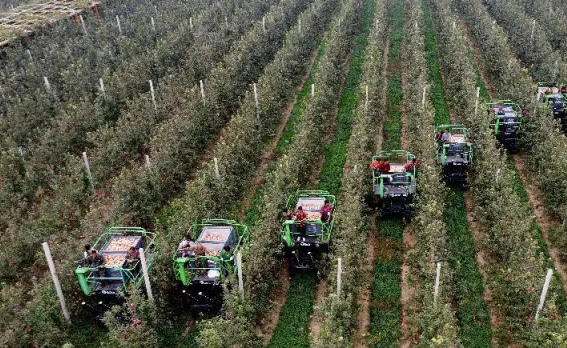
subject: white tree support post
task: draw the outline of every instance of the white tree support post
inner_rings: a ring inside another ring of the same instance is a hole
[[[259,120],[260,116],[260,112],[258,96],[257,87],[256,83],[254,83],[253,86],[254,95],[256,111],[257,111],[257,117]]]
[[[190,28],[193,29],[193,19],[194,18],[190,17]]]
[[[119,30],[119,34],[121,35],[123,34],[121,26],[121,23],[118,15],[116,15],[116,19],[118,28]]]
[[[149,155],[146,154],[145,157],[145,165],[146,169],[149,169],[151,166],[150,158]]]
[[[33,61],[32,55],[30,50],[28,48],[26,51],[28,55],[30,60]]]
[[[105,93],[105,89],[103,79],[101,78],[99,79],[100,89],[103,94]]]
[[[314,97],[315,95],[315,84],[312,84],[311,87],[311,97]]]
[[[436,275],[434,291],[434,300],[433,304],[435,308],[437,306],[437,302],[439,290],[440,276],[441,266],[441,262],[437,262],[436,267]]]
[[[151,23],[153,31],[156,32],[156,28],[154,19],[155,18],[151,17]]]
[[[341,280],[342,274],[342,259],[340,256],[337,261],[338,265],[337,266],[337,296],[340,296],[341,290],[341,285],[342,278]]]
[[[493,20],[492,25],[492,29],[494,30],[496,26],[496,20]]]
[[[83,152],[82,154],[84,162],[87,175],[93,193],[95,192],[94,187],[94,185],[90,168],[90,164],[86,152]]]
[[[203,103],[204,106],[206,103],[205,94],[203,81],[201,80],[199,81],[200,85],[200,89]]]
[[[51,89],[51,87],[47,77],[45,76],[43,77],[45,86],[48,91],[52,90]]]
[[[258,98],[257,87],[256,83],[253,84],[254,97],[255,101],[255,105],[258,110],[259,107],[259,102]]]
[[[266,24],[265,15],[262,19],[262,23],[264,34],[266,31]]]
[[[154,7],[156,18],[158,15],[157,5],[154,5]]]
[[[148,298],[151,301],[153,301],[153,297],[148,271],[145,254],[143,248],[140,248],[139,251],[143,274]]]
[[[423,88],[422,101],[422,107],[425,107],[426,97],[426,87]]]
[[[301,33],[301,19],[299,19],[298,22],[298,32]]]
[[[228,20],[226,16],[225,17],[225,25],[228,30],[229,25],[228,24]]]
[[[219,181],[220,179],[220,173],[219,169],[218,160],[215,156],[214,158],[215,174],[216,177]]]
[[[367,84],[365,87],[365,110],[369,109],[368,108],[369,98],[369,88]]]
[[[84,20],[84,19],[82,15],[79,15],[80,20],[85,36],[88,36],[88,34]]]
[[[152,101],[154,106],[154,109],[157,110],[157,105],[156,101],[154,88],[152,80],[149,80],[150,89]]]
[[[535,316],[535,320],[537,320],[541,311],[543,308],[549,286],[553,272],[553,270],[552,269],[548,269],[545,280],[544,284],[540,298],[540,300]]]
[[[42,245],[48,264],[49,268],[56,290],[57,295],[59,299],[63,314],[64,317],[68,324],[70,322],[70,316],[68,311],[66,305],[65,299],[62,291],[60,282],[57,275],[51,253],[48,244],[45,242],[43,242]]]
[[[339,18],[338,21],[338,32],[340,35],[341,31],[341,18]]]
[[[419,22],[415,21],[415,28],[418,29],[419,28],[418,23]]]
[[[23,161],[24,159],[24,152],[22,147],[20,147],[22,146],[18,147],[18,151]]]
[[[535,32],[536,21],[534,18],[533,22],[531,34],[530,39],[530,43],[533,44],[533,40]]]
[[[242,272],[242,256],[241,252],[238,252],[237,256],[237,260],[238,280],[238,284],[239,292],[243,297],[244,293],[244,288]]]
[[[476,87],[476,95],[475,106],[475,110],[474,114],[477,115],[478,111],[479,100],[480,94],[480,87]]]

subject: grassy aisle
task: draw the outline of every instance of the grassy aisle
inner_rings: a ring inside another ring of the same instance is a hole
[[[476,264],[476,254],[473,237],[467,223],[467,216],[463,193],[457,189],[451,189],[446,198],[444,217],[448,232],[449,240],[449,264],[454,273],[455,291],[454,303],[461,333],[460,337],[465,347],[489,347],[492,334],[488,309],[483,297],[484,292],[481,275]],[[450,123],[450,112],[446,101],[440,69],[439,56],[437,49],[432,20],[426,0],[422,0],[425,28],[425,44],[429,69],[429,78],[431,85],[431,92],[430,97],[436,112],[435,123]]]
[[[402,308],[400,300],[401,292],[400,282],[403,250],[402,246],[403,232],[403,222],[399,219],[378,219],[377,257],[373,272],[372,296],[373,300],[370,311],[371,321],[369,330],[374,340],[379,347],[397,347],[397,342],[402,337],[399,329],[401,322]],[[401,106],[403,95],[401,81],[401,59],[400,49],[403,29],[404,3],[399,1],[391,1],[389,10],[391,19],[390,30],[390,43],[388,59],[387,110],[387,116],[384,123],[383,132],[384,136],[382,146],[383,150],[399,149],[401,145]]]
[[[324,164],[319,174],[319,188],[328,190],[333,194],[337,194],[341,182],[343,166],[346,160],[346,150],[351,131],[353,114],[358,102],[358,87],[361,78],[364,53],[369,33],[371,27],[375,4],[375,0],[368,0],[365,5],[363,16],[360,24],[361,32],[356,38],[353,54],[350,63],[344,86],[338,106],[337,125],[333,140],[324,150]],[[317,283],[317,277],[313,274],[299,274],[293,278],[290,289],[287,294],[285,303],[281,310],[279,320],[271,341],[268,347],[275,348],[283,347],[308,348],[310,343],[308,326],[315,302],[315,293],[314,288]]]

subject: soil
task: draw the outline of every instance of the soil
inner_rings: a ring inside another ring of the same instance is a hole
[[[370,306],[372,299],[372,294],[371,290],[372,282],[364,282],[363,288],[358,298],[358,302],[360,309],[357,319],[358,326],[354,338],[353,348],[365,348],[368,346],[366,340],[370,324]],[[369,280],[373,279],[373,272],[376,256],[377,231],[376,220],[376,214],[372,214],[370,217],[371,221],[371,230],[367,239],[367,250],[366,254],[367,258],[363,271],[363,278]]]
[[[316,342],[318,340],[321,327],[322,323],[322,317],[315,312],[313,313],[309,325],[309,331],[312,335],[312,342]],[[316,287],[315,298],[315,307],[321,306],[327,287],[327,280],[323,280],[318,283]]]
[[[260,163],[257,168],[256,175],[253,179],[250,186],[243,199],[239,214],[239,219],[243,220],[246,212],[250,206],[257,190],[265,181],[265,174],[268,167],[269,163],[273,161],[275,156],[274,151],[285,129],[298,98],[298,93],[302,90],[304,85],[307,80],[312,69],[316,58],[319,52],[319,47],[311,53],[309,68],[306,73],[301,82],[296,88],[297,93],[282,112],[283,116],[278,126],[276,134],[273,138],[271,143],[261,156]]]
[[[291,278],[289,274],[289,268],[286,264],[281,267],[280,277],[279,281],[281,285],[272,293],[271,298],[272,307],[270,311],[266,311],[263,318],[260,321],[261,324],[256,326],[255,330],[257,335],[261,338],[264,344],[268,344],[272,337],[278,322],[281,310],[285,302],[287,291],[289,290],[291,282]]]

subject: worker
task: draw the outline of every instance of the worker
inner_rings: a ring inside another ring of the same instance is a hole
[[[89,254],[90,254],[92,247],[90,244],[86,244],[84,247],[85,251],[84,252],[84,258],[87,259]]]
[[[232,255],[230,246],[226,245],[225,245],[221,251],[220,254],[220,259],[222,263],[222,268],[224,272],[225,276],[227,276],[231,267],[231,263],[233,259],[233,255]]]
[[[416,159],[414,157],[410,162],[406,162],[404,166],[404,170],[407,172],[413,171],[415,167],[416,168],[418,163]]]
[[[293,214],[291,210],[289,209],[287,209],[282,212],[282,219],[285,221],[289,220],[293,220]]]
[[[133,247],[130,247],[125,257],[126,265],[125,263],[125,268],[131,268],[137,265],[140,258],[139,252]]]
[[[321,217],[321,221],[325,223],[330,222],[332,219],[333,206],[330,204],[328,200],[325,200],[323,205],[320,210]]]
[[[444,143],[448,142],[451,138],[451,133],[450,133],[448,128],[445,128],[444,132],[441,136],[441,141]]]
[[[305,221],[307,218],[307,214],[303,211],[302,206],[299,206],[296,211],[294,215],[295,215],[295,219],[297,223],[298,229],[299,232],[303,234],[304,234],[305,230]]]
[[[385,161],[382,167],[382,172],[386,174],[390,172],[391,168],[388,160],[385,160]]]
[[[100,269],[96,272],[98,277],[106,276],[107,274],[107,270],[105,267],[105,269],[101,271],[100,268],[104,266],[105,262],[105,259],[103,255],[98,253],[96,249],[91,249],[91,252],[88,259],[88,264],[90,268],[95,268]]]
[[[194,255],[194,252],[196,245],[192,240],[190,235],[186,234],[183,241],[179,244],[178,250],[181,257],[186,257]]]

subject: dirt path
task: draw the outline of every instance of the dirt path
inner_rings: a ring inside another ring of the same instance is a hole
[[[257,168],[256,175],[251,182],[250,186],[244,197],[239,213],[239,219],[243,220],[247,211],[251,204],[255,194],[258,189],[265,181],[265,176],[269,163],[274,160],[274,151],[282,136],[298,98],[300,92],[303,88],[305,83],[308,79],[319,51],[319,46],[311,55],[309,67],[299,86],[295,87],[297,92],[292,100],[282,112],[283,116],[278,126],[276,134],[273,138],[271,143],[261,156],[260,163]],[[324,41],[324,35],[322,39]]]
[[[271,298],[272,307],[270,311],[266,311],[264,317],[260,320],[260,324],[256,326],[255,330],[257,335],[259,336],[266,345],[270,342],[278,322],[281,310],[285,302],[287,293],[291,284],[291,278],[289,272],[289,268],[287,264],[283,264],[280,268],[281,270],[279,280],[281,286],[272,293]]]
[[[362,290],[359,295],[358,302],[360,309],[357,319],[358,326],[354,338],[353,348],[367,348],[368,346],[366,340],[368,334],[370,323],[370,306],[372,299],[372,281],[366,281]],[[363,275],[364,279],[371,280],[373,277],[373,271],[376,258],[376,237],[378,233],[376,223],[376,212],[370,216],[371,226],[371,230],[367,239],[367,259],[363,271]]]

